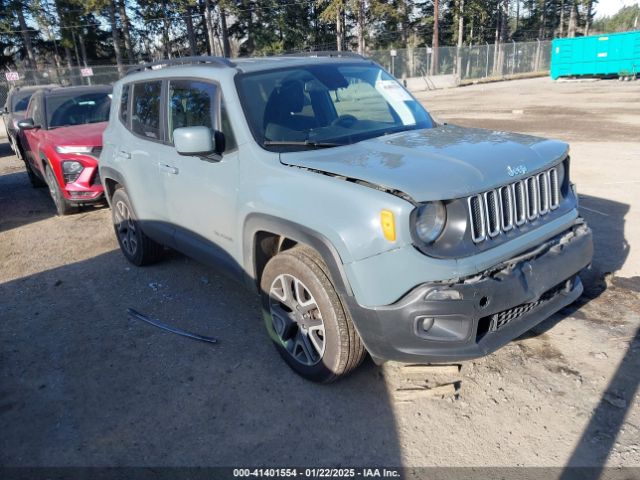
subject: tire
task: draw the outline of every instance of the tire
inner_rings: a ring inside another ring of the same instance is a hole
[[[25,160],[25,167],[29,180],[33,188],[39,188],[46,187],[47,183],[40,178],[33,170],[30,164]]]
[[[274,256],[267,264],[261,278],[261,291],[263,314],[268,333],[278,351],[287,364],[298,374],[311,381],[329,383],[345,376],[360,365],[366,355],[366,351],[346,309],[336,291],[325,263],[317,252],[307,246],[298,246]]]
[[[145,235],[134,215],[134,211],[131,205],[130,199],[124,189],[120,188],[115,191],[111,201],[112,211],[112,218],[116,235],[121,250],[126,259],[137,266],[143,266],[152,264],[158,261],[162,254],[163,250],[163,246]]]
[[[65,199],[57,180],[51,168],[45,165],[45,175],[46,183],[49,189],[49,192],[56,208],[56,213],[60,216],[64,216],[76,212],[78,207],[73,206]]]

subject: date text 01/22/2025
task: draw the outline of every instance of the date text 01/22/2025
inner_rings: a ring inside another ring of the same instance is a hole
[[[303,469],[291,468],[242,468],[233,470],[233,478],[275,478],[279,477],[284,478],[356,478],[395,478],[400,477],[400,473],[398,469],[375,468],[307,468]]]

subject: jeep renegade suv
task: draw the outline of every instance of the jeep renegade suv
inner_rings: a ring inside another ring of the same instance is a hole
[[[222,268],[261,295],[266,330],[286,362],[303,377],[318,381],[332,381],[357,367],[367,352],[377,361],[438,362],[468,359],[489,354],[578,298],[583,288],[577,273],[592,260],[591,232],[578,215],[576,194],[569,178],[568,146],[562,142],[509,133],[437,124],[416,99],[376,63],[357,56],[343,54],[230,60],[208,57],[169,60],[138,68],[117,82],[100,162],[100,171],[120,247],[126,258],[138,266],[156,261],[165,245]]]

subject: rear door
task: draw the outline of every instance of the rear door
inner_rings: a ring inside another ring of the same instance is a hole
[[[221,264],[234,270],[238,267],[233,260],[235,241],[236,207],[239,173],[238,153],[234,136],[222,105],[222,93],[218,84],[210,80],[189,78],[168,79],[166,104],[168,141],[172,152],[164,157],[169,174],[166,191],[169,216],[172,223],[178,226],[176,230],[176,244],[184,252],[207,263]],[[223,131],[227,147],[221,157],[217,159],[179,155],[173,147],[173,131],[179,127],[206,126],[214,136],[214,130]]]
[[[164,122],[163,95],[164,83],[161,79],[124,84],[121,99],[121,108],[120,120],[126,128],[126,133],[119,138],[113,153],[114,162],[125,177],[127,190],[130,197],[137,217],[146,233],[166,245],[172,245],[174,228],[169,222],[165,192],[166,173],[159,167],[164,163],[162,159],[174,150],[167,145],[163,126]],[[126,115],[121,115],[126,105]]]

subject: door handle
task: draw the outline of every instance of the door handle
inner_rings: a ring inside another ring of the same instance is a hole
[[[131,158],[131,154],[129,152],[122,150],[119,151],[119,156],[120,156],[126,159],[130,159]]]
[[[177,168],[170,165],[165,164],[161,163],[158,163],[158,167],[161,172],[163,172],[176,175],[180,172]]]

